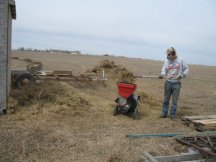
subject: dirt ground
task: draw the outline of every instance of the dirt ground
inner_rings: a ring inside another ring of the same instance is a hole
[[[116,83],[117,79],[111,77],[111,73],[107,72],[108,81],[102,82],[81,83],[79,82],[61,82],[53,81],[26,87],[22,89],[12,89],[9,101],[9,110],[7,115],[0,117],[0,161],[5,162],[15,162],[19,161],[42,162],[54,161],[58,162],[63,161],[98,162],[102,161],[115,162],[123,161],[132,162],[141,160],[144,151],[148,151],[153,155],[169,155],[187,151],[187,147],[176,142],[174,138],[160,138],[132,139],[126,138],[127,134],[168,133],[193,133],[195,130],[182,124],[180,118],[185,115],[207,115],[216,113],[216,67],[193,65],[189,65],[190,69],[190,75],[182,81],[182,86],[177,113],[177,121],[173,121],[168,118],[164,119],[159,118],[163,97],[163,86],[165,80],[153,79],[136,79],[137,89],[135,93],[141,96],[139,108],[140,112],[140,120],[135,120],[123,115],[113,116],[112,111],[115,105],[114,101],[117,96],[117,87]],[[12,68],[25,68],[27,63],[21,60],[28,58],[37,61],[43,62],[43,70],[71,70],[74,72],[84,72],[95,67],[102,60],[114,61],[116,65],[120,65],[136,75],[140,74],[145,75],[159,75],[163,63],[159,61],[136,59],[121,57],[81,55],[58,54],[36,53],[22,53],[16,52],[12,55],[20,59],[12,59]]]

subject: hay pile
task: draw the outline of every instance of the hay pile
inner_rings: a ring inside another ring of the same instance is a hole
[[[154,108],[160,106],[161,104],[159,100],[153,96],[150,95],[144,92],[142,92],[139,94],[141,99],[141,103],[149,105],[149,107]]]
[[[88,72],[101,73],[102,69],[103,69],[110,79],[113,79],[117,81],[128,83],[133,83],[135,82],[134,75],[133,73],[129,71],[124,67],[120,65],[117,65],[113,62],[115,61],[103,60],[101,62],[92,69],[90,70],[88,70]]]
[[[156,97],[145,92],[142,92],[138,94],[140,97],[140,107],[139,105],[141,116],[144,118],[151,117],[155,117],[157,118],[161,112],[162,104]]]
[[[99,89],[107,87],[107,86],[106,82],[98,80],[98,81],[81,82],[75,81],[69,81],[68,84],[77,89],[86,91],[87,89],[89,90],[93,90],[95,91]]]
[[[140,120],[134,121],[129,117],[120,115],[116,116],[112,116],[113,101],[116,96],[116,85],[115,80],[110,79],[109,84],[91,82],[89,83],[73,82],[68,85],[68,83],[53,81],[47,81],[43,83],[19,89],[12,89],[10,96],[9,113],[16,113],[0,119],[0,129],[1,131],[0,138],[4,139],[0,147],[1,151],[0,156],[3,161],[33,161],[108,161],[112,162],[117,161],[138,161],[141,159],[142,151],[145,150],[156,155],[174,154],[181,146],[176,144],[175,140],[165,139],[148,139],[130,140],[124,137],[126,134],[175,132],[177,127],[180,131],[185,129],[180,123],[174,124],[167,119],[158,119],[158,111],[161,110],[160,102],[153,96],[144,92],[135,92],[141,97],[140,102],[140,106],[141,116]],[[118,67],[113,63],[111,68],[106,69],[112,77]]]
[[[66,115],[70,110],[70,115],[77,114],[81,116],[85,115],[88,112],[90,105],[88,101],[81,97],[76,93],[75,92],[73,88],[67,84],[62,82],[52,81],[47,81],[40,84],[31,85],[24,87],[21,89],[12,89],[10,95],[9,100],[9,104],[8,109],[9,113],[15,113],[21,109],[30,108],[36,107],[37,110],[42,112],[46,109],[52,110],[52,112],[61,114],[65,113]]]

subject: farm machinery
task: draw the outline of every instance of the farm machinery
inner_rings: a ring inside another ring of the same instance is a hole
[[[129,83],[117,82],[118,90],[118,96],[115,101],[116,102],[116,106],[113,111],[113,115],[123,114],[125,115],[129,115],[133,117],[133,119],[138,119],[139,117],[138,107],[140,96],[134,94],[135,91],[137,86],[135,85],[137,84]]]
[[[13,87],[19,88],[25,86],[26,84],[44,81],[48,80],[67,81],[90,81],[103,80],[107,80],[107,78],[105,78],[104,72],[102,69],[102,76],[97,75],[93,73],[84,73],[82,74],[74,73],[71,71],[61,71],[57,70],[51,71],[42,71],[42,68],[43,66],[41,62],[30,62],[32,63],[28,64],[26,69],[12,69],[11,72],[11,83]]]
[[[137,87],[137,85],[132,83],[124,82],[117,82],[118,93],[118,97],[115,99],[116,105],[113,111],[113,115],[124,114],[124,115],[128,115],[133,117],[133,119],[139,119],[139,110],[138,108],[139,104],[140,96],[139,96],[135,94],[134,93]],[[158,76],[153,76],[155,75],[150,76],[146,75],[135,75],[134,78],[158,78]]]

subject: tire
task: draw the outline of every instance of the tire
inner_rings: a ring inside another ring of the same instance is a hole
[[[17,88],[21,88],[27,84],[30,84],[34,82],[34,78],[32,74],[28,73],[22,73],[18,75],[15,81],[14,86]]]
[[[134,98],[132,94],[127,100],[127,104],[131,105],[130,109],[129,109],[128,113],[134,113],[135,110],[137,106],[137,102],[135,98]]]

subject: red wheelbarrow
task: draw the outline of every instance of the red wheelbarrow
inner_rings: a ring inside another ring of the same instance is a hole
[[[140,97],[140,96],[134,94],[135,91],[137,86],[135,85],[137,84],[127,83],[119,82],[117,83],[118,89],[118,96],[115,101],[117,104],[113,111],[113,115],[123,114],[125,115],[129,115],[133,117],[133,119],[137,119],[139,118],[138,105]]]

